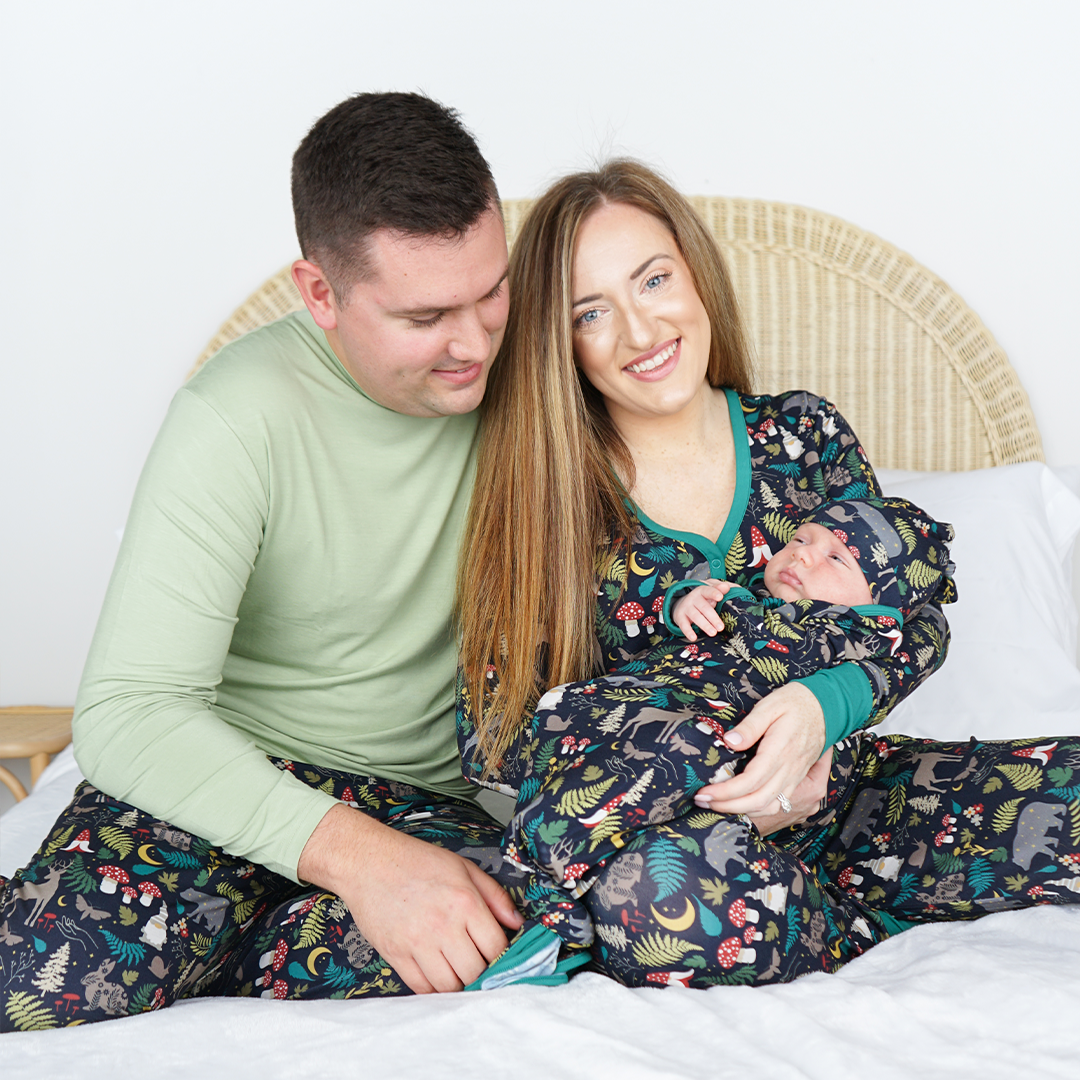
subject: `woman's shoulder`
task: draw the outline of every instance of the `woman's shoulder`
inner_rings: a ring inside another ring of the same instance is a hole
[[[821,395],[812,391],[801,389],[794,389],[775,394],[738,395],[743,412],[747,419],[810,416],[820,413],[836,415],[837,411],[833,403]]]

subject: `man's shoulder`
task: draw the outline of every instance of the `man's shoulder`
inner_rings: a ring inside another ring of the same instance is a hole
[[[240,385],[248,395],[259,387],[282,381],[290,382],[302,377],[301,372],[311,365],[325,365],[326,344],[325,339],[308,312],[304,310],[290,313],[275,321],[248,332],[225,346],[210,358],[188,382],[185,387],[196,393],[220,393]]]

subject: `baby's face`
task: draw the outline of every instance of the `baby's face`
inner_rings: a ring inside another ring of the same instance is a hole
[[[817,523],[808,523],[800,526],[791,542],[774,555],[765,567],[764,582],[771,595],[786,600],[811,599],[849,606],[872,604],[870,589],[855,555],[832,531]]]

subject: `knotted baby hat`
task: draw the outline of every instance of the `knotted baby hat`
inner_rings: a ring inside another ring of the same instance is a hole
[[[953,576],[954,568],[948,546],[955,534],[951,525],[939,522],[909,501],[899,498],[834,500],[822,503],[803,519],[803,523],[816,523],[832,531],[857,558],[870,589],[873,603],[895,608],[900,611],[905,621],[918,612],[927,601],[933,598],[939,603],[951,603],[958,598]]]

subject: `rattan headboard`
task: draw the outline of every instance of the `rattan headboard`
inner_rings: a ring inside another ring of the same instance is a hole
[[[712,196],[690,199],[721,244],[733,272],[756,353],[756,389],[772,392],[803,387],[833,399],[858,433],[873,463],[880,468],[963,470],[1044,458],[1041,443],[1027,397],[1008,360],[982,322],[949,286],[901,251],[873,235],[828,214],[787,204]],[[193,371],[230,340],[303,305],[286,268],[269,279],[236,310],[199,357]],[[532,200],[511,200],[503,203],[510,243]]]

